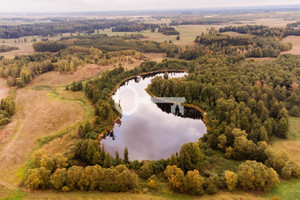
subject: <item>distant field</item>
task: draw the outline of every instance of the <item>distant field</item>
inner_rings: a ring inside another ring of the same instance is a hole
[[[291,50],[280,53],[283,54],[294,54],[299,55],[300,53],[300,36],[287,36],[289,37],[285,37],[282,42],[292,42],[293,46]]]
[[[35,41],[42,41],[40,40],[46,37],[34,36],[26,36],[28,37],[23,37],[16,39],[0,39],[0,44],[1,44],[14,47],[18,47],[20,49],[7,52],[1,53],[0,52],[0,56],[4,56],[8,58],[14,58],[14,56],[19,55],[29,55],[34,54],[36,53],[33,48],[33,44],[32,40],[35,39],[37,40]],[[70,36],[70,33],[66,33],[61,36],[53,37],[48,37],[49,40],[57,40],[61,38],[61,37],[65,37]]]
[[[249,37],[252,37],[250,36],[251,35],[238,33],[236,32],[229,31],[227,32],[220,33],[222,34],[232,36]]]
[[[208,29],[213,27],[217,30],[222,27],[231,25],[232,26],[239,26],[248,24],[251,25],[267,25],[271,27],[283,27],[290,23],[295,21],[288,21],[281,19],[277,19],[266,18],[250,21],[242,21],[242,24],[229,23],[225,24],[217,25],[188,25],[172,26],[180,32],[180,41],[175,40],[177,36],[173,35],[169,36],[157,32],[153,33],[149,30],[143,31],[139,33],[147,36],[146,40],[151,40],[159,42],[168,41],[173,40],[174,44],[183,46],[188,45],[193,46],[195,38],[203,33],[207,33]],[[34,36],[24,37],[17,39],[0,39],[0,43],[10,46],[17,47],[20,49],[8,52],[0,53],[0,55],[10,58],[12,58],[17,55],[24,55],[35,54],[34,50],[32,46],[33,42],[32,41],[33,37],[37,41],[41,41],[41,39],[45,37]],[[290,36],[284,39],[284,41],[289,42],[289,41],[293,42],[294,46],[291,51],[283,52],[285,53],[300,54],[300,36]],[[100,30],[99,33],[104,34],[111,36],[130,34],[136,34],[139,32],[112,32],[111,29],[105,29],[104,31]],[[170,19],[156,20],[148,17],[144,22],[145,23],[161,24],[164,23],[168,24],[171,22]],[[71,35],[70,33],[65,33],[61,36],[47,38],[50,40],[57,40],[62,37],[66,37]],[[240,36],[244,34],[241,34],[232,32],[228,32],[224,34],[235,36]],[[23,42],[26,37],[27,42]],[[78,35],[75,32],[73,35]]]

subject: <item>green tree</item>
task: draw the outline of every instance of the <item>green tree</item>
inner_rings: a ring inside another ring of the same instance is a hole
[[[97,164],[100,165],[102,164],[102,160],[99,152],[95,152],[93,157],[92,164],[95,165]]]
[[[118,151],[116,151],[115,158],[115,165],[117,165],[121,164],[121,161]]]
[[[33,189],[44,189],[48,188],[50,179],[51,171],[46,169],[45,167],[40,167],[42,168],[29,169],[28,172],[27,176],[25,180],[25,186],[30,188]]]
[[[169,165],[172,165],[170,166],[175,165],[177,166],[178,165],[178,161],[176,156],[175,156],[172,152],[170,161]]]
[[[140,170],[140,177],[144,179],[148,179],[153,173],[153,168],[151,163],[147,161],[144,161],[143,165]]]
[[[291,116],[298,117],[300,116],[300,110],[298,106],[296,105],[292,107],[289,112]]]
[[[258,190],[267,191],[271,189],[273,187],[279,184],[279,180],[276,171],[271,168],[266,167],[264,164],[254,161],[247,161],[239,165],[238,172],[238,180],[241,187],[246,190],[252,190],[256,189]]]
[[[63,169],[58,169],[52,174],[50,178],[50,182],[56,190],[58,190],[62,188],[64,186],[65,186],[67,179],[67,172],[65,168],[61,168]]]
[[[179,164],[180,168],[186,172],[191,170],[198,169],[199,165],[200,165],[202,160],[204,159],[204,155],[201,151],[199,147],[198,143],[194,142],[196,143],[187,143],[182,146],[180,151],[178,161],[179,159]]]
[[[287,136],[288,125],[286,120],[283,116],[280,120],[278,125],[277,136],[281,138],[286,138]]]
[[[203,183],[204,185],[204,178],[200,176],[199,172],[198,170],[195,170],[187,172],[185,179],[184,186],[185,184],[185,192],[192,195],[200,195],[204,194]]]
[[[113,164],[112,158],[110,154],[108,153],[107,152],[105,157],[103,166],[106,168],[108,168],[112,166]]]
[[[128,149],[129,148],[125,147],[124,152],[124,163],[127,164],[129,163],[129,156]]]

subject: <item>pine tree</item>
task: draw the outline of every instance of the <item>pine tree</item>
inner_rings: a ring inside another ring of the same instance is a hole
[[[277,136],[281,138],[286,138],[287,136],[288,125],[286,120],[283,116],[280,120],[278,125]]]
[[[115,160],[115,165],[119,165],[121,163],[121,159],[120,159],[118,151],[116,151]]]
[[[113,164],[112,161],[112,159],[109,153],[106,153],[103,166],[106,168],[110,168]]]
[[[128,149],[129,148],[125,147],[124,152],[124,163],[127,164],[129,163],[129,156]]]
[[[97,165],[101,165],[102,162],[101,157],[99,152],[95,152],[94,156],[93,157],[92,164],[94,165],[99,164]]]

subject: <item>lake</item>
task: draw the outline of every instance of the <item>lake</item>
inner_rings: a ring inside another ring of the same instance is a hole
[[[157,160],[170,157],[172,153],[179,152],[181,146],[186,143],[198,141],[206,131],[206,127],[202,120],[202,113],[192,108],[182,106],[172,103],[167,103],[151,97],[145,90],[155,76],[159,76],[163,77],[163,73],[158,73],[142,76],[138,76],[123,83],[116,91],[112,97],[116,104],[122,108],[122,114],[121,123],[115,124],[113,132],[107,133],[99,143],[104,144],[105,150],[113,156],[117,150],[122,158],[124,149],[127,145],[130,160]],[[179,78],[188,74],[184,72],[168,72],[169,78]]]

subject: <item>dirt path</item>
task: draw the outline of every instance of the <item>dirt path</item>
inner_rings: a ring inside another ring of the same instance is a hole
[[[0,102],[2,98],[6,98],[9,92],[9,86],[7,84],[6,80],[2,78],[0,78]]]

